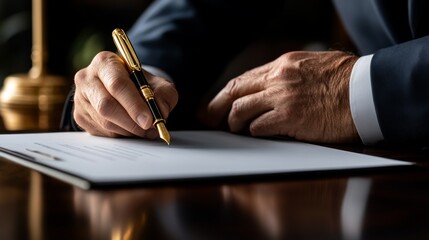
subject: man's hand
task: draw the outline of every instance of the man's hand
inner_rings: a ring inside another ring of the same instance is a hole
[[[214,98],[207,107],[206,123],[212,127],[218,127],[226,120],[231,132],[248,131],[254,136],[271,136],[278,135],[289,136],[303,141],[333,143],[341,143],[358,141],[359,137],[352,119],[349,103],[349,80],[353,66],[358,57],[338,51],[329,51],[325,52],[289,52],[269,63],[249,71],[231,80]]]
[[[153,118],[151,113],[145,101],[132,81],[126,68],[121,58],[114,53],[105,51],[96,55],[89,66],[77,72],[74,79],[76,89],[74,99],[74,118],[79,127],[93,135],[114,137],[125,136],[138,136],[152,139],[157,137],[158,133],[152,126]],[[167,118],[169,114],[176,105],[178,100],[178,94],[173,83],[165,79],[144,72],[150,84],[162,115]]]

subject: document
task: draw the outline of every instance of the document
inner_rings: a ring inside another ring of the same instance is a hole
[[[85,132],[63,132],[6,134],[0,135],[0,155],[5,158],[48,175],[59,179],[84,189],[96,187],[170,181],[199,179],[277,174],[384,167],[411,165],[413,163],[340,150],[292,140],[272,139],[257,138],[219,131],[171,131],[171,144],[167,145],[161,140],[150,140],[138,138],[112,138],[93,136]]]

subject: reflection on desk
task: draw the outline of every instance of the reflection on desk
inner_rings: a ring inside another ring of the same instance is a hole
[[[385,219],[381,222],[375,223],[367,220],[375,217],[373,213],[368,214],[368,204],[379,204],[377,195],[371,197],[370,192],[373,185],[371,180],[357,177],[314,181],[292,181],[273,183],[245,184],[204,187],[195,187],[175,189],[169,188],[150,190],[139,189],[109,192],[97,191],[88,192],[74,188],[74,205],[78,214],[89,221],[92,239],[139,239],[143,238],[154,239],[369,239],[372,228],[384,223],[396,225],[406,224],[405,219],[411,219],[421,210],[411,206],[410,211],[403,215],[403,219]],[[393,239],[401,239],[414,234],[397,232],[393,227],[381,232],[381,236],[389,236]],[[388,207],[380,213],[389,215],[388,211],[393,210]],[[391,201],[386,206],[402,207]],[[423,225],[428,226],[427,221],[422,221]],[[419,226],[414,226],[419,229],[424,226]],[[390,239],[381,237],[376,239]]]
[[[244,185],[225,185],[217,187],[194,187],[177,189],[167,188],[157,190],[151,189],[140,189],[108,191],[85,191],[74,187],[74,204],[77,214],[87,219],[90,225],[92,239],[140,239],[144,237],[151,239],[279,239],[302,232],[301,237],[308,239],[316,239],[321,236],[330,236],[334,239],[340,237],[335,235],[340,233],[341,225],[338,221],[347,180],[341,179],[302,184],[294,181],[284,183]],[[311,225],[311,231],[305,231]]]

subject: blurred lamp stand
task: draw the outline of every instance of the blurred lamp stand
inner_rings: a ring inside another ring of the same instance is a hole
[[[32,66],[28,73],[22,73],[10,75],[5,78],[2,89],[0,93],[0,104],[5,126],[7,130],[24,130],[28,128],[46,129],[52,127],[46,116],[53,115],[60,115],[62,107],[64,103],[68,89],[67,81],[64,77],[48,74],[46,71],[47,52],[45,43],[44,0],[32,0],[32,54],[31,58],[32,62]],[[36,121],[31,124],[20,129],[19,123],[31,121]],[[18,113],[27,113],[22,116],[24,120],[16,118],[23,114]],[[36,113],[35,119],[27,119]]]

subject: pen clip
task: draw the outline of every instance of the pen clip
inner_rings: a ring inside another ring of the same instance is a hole
[[[132,45],[130,41],[125,33],[122,29],[118,28],[117,28],[113,30],[112,35],[115,44],[120,54],[120,55],[125,62],[130,71],[141,71],[141,68],[140,63]]]

